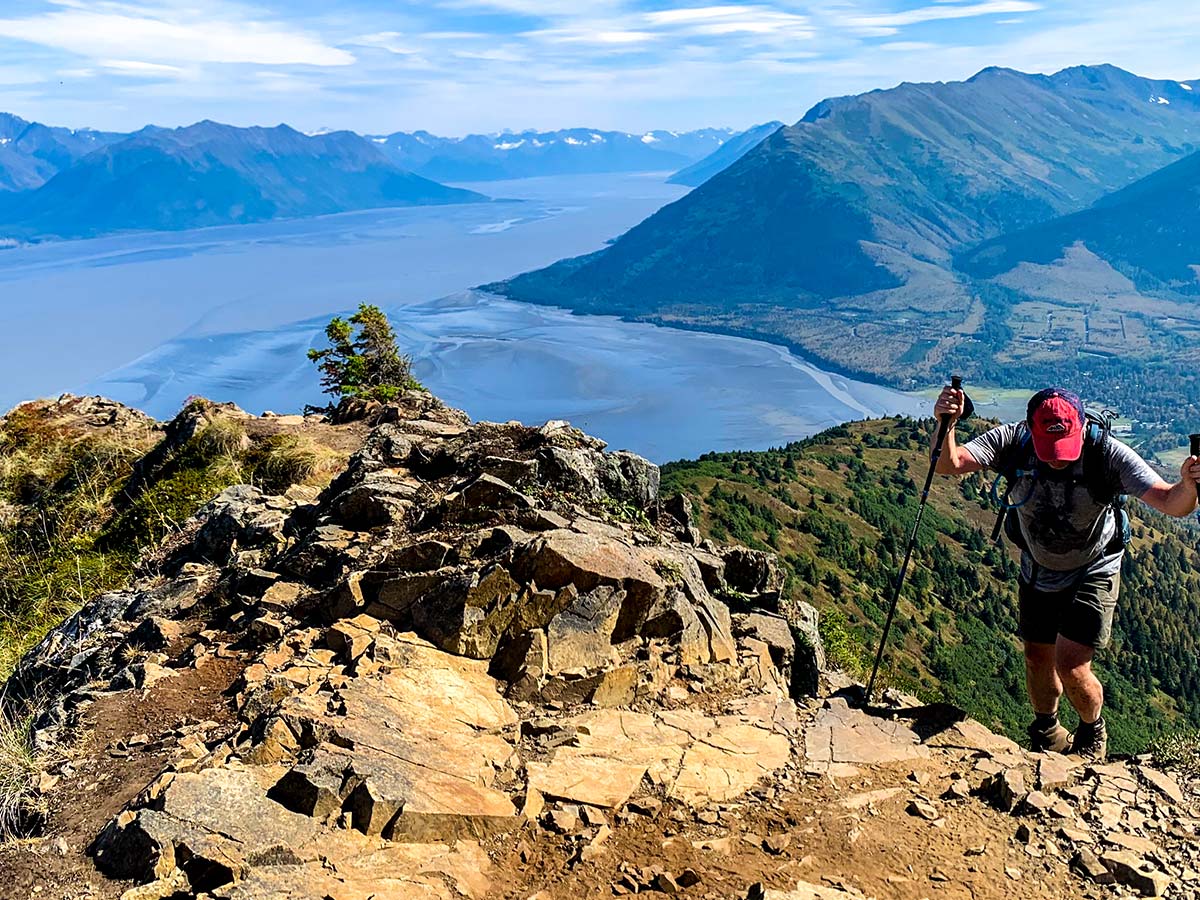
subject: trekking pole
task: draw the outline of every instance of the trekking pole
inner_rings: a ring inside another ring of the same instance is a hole
[[[901,567],[896,578],[889,608],[870,678],[868,682],[864,707],[869,708],[876,678],[884,652],[903,584],[914,548],[928,498],[934,474],[950,424],[950,415],[942,414],[940,423],[920,501]],[[956,375],[951,378],[951,387],[956,390],[961,390],[962,378]]]

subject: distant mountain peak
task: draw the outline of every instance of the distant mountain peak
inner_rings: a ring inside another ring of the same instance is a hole
[[[471,134],[455,138],[438,137],[426,131],[373,136],[371,140],[401,166],[438,181],[461,182],[508,179],[549,175],[649,171],[673,171],[699,160],[720,147],[731,135],[730,129],[701,129],[689,132],[654,130],[632,133],[585,127],[572,127],[552,131],[507,129],[489,134]]]
[[[342,131],[309,137],[286,125],[244,128],[206,120],[176,129],[147,128],[86,155],[35,190],[9,196],[0,203],[0,235],[24,237],[78,237],[123,230],[170,230],[385,207],[473,202],[487,199],[480,194],[443,185],[402,169],[384,155],[378,146],[351,132]]]

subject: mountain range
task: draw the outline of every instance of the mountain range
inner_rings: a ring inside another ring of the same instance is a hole
[[[35,190],[0,195],[0,217],[6,237],[84,237],[116,231],[140,229],[167,230],[325,214],[355,209],[483,201],[483,194],[442,185],[400,168],[364,138],[347,131],[309,137],[288,127],[240,128],[206,121],[180,129],[149,128],[98,148],[59,172]]]
[[[920,383],[952,363],[971,375],[1022,379],[1070,361],[1091,349],[1112,357],[1111,338],[1120,324],[1110,311],[1098,310],[1094,329],[1083,313],[1099,296],[1087,286],[1097,267],[1063,277],[1063,290],[1034,297],[985,267],[967,251],[986,241],[1041,226],[1074,228],[1077,220],[1054,221],[1097,206],[1089,227],[1102,231],[1124,213],[1141,236],[1123,243],[1154,247],[1156,225],[1172,218],[1164,207],[1158,220],[1140,219],[1156,193],[1171,194],[1170,184],[1193,176],[1193,165],[1149,177],[1200,148],[1200,83],[1145,79],[1111,66],[1071,68],[1046,77],[990,67],[965,82],[914,84],[819,102],[796,124],[779,130],[683,198],[659,211],[603,250],[489,287],[511,298],[773,339],[841,369],[898,384]],[[1130,291],[1140,302],[1125,304],[1130,358],[1152,352],[1157,318],[1178,316],[1178,304]],[[1046,322],[1046,302],[1063,308],[1056,322],[1071,333],[1051,336],[1024,328]],[[1183,224],[1172,224],[1181,244],[1169,280],[1181,282],[1180,263],[1189,256]],[[1183,209],[1194,194],[1181,194],[1171,209]],[[1043,231],[1034,231],[1017,241],[1023,249]],[[1042,261],[1062,248],[1046,246],[1036,256]],[[1117,194],[1140,179],[1149,179],[1128,195]],[[959,271],[955,259],[977,260]]]
[[[80,130],[46,126],[6,113],[0,113],[0,191],[23,190],[38,187],[55,174],[72,165],[88,153],[121,139],[123,135],[86,129]]]
[[[530,131],[470,135],[460,138],[439,137],[424,131],[370,137],[400,166],[438,181],[463,182],[515,179],[548,175],[648,171],[673,171],[691,166],[733,142],[741,141],[748,132],[740,134],[730,129],[704,129],[690,132],[652,131],[641,134],[578,128],[548,132]],[[752,144],[743,144],[743,152],[751,148]]]
[[[551,175],[673,170],[695,164],[718,170],[757,141],[728,129],[706,129],[689,132],[653,131],[638,135],[586,129],[444,138],[421,132],[365,138],[347,130],[303,134],[284,125],[273,128],[239,128],[208,121],[175,130],[149,126],[133,134],[54,128],[0,113],[0,241],[88,237],[117,231],[180,229],[384,207],[470,202],[487,199],[478,193],[444,185],[442,181],[482,181]]]

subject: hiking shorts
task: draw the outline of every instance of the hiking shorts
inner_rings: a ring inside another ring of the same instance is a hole
[[[1110,641],[1113,621],[1120,585],[1120,574],[1088,575],[1075,587],[1057,591],[1043,591],[1019,580],[1019,633],[1023,640],[1035,643],[1054,644],[1059,635],[1081,644],[1098,649],[1106,647]]]

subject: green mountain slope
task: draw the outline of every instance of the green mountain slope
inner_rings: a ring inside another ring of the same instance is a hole
[[[1143,290],[1167,289],[1191,293],[1200,292],[1200,153],[1195,153],[1121,190],[1104,197],[1090,209],[995,238],[961,256],[957,267],[975,277],[997,276],[1023,263],[1048,265],[1065,257],[1077,242],[1121,273],[1128,275]]]
[[[1200,148],[1200,93],[1179,83],[1144,79],[1110,66],[1072,68],[1047,77],[991,68],[962,83],[903,84],[893,89],[825,101],[686,196],[632,229],[603,251],[488,287],[516,299],[763,337],[791,345],[844,371],[866,373],[893,383],[926,379],[941,361],[962,354],[973,361],[971,343],[983,341],[989,351],[1003,346],[1006,308],[952,270],[952,254],[981,241],[1079,210]]]
[[[663,467],[663,491],[680,490],[694,501],[704,535],[776,550],[785,564],[791,594],[821,609],[825,636],[838,663],[860,673],[870,664],[886,612],[891,586],[915,513],[927,464],[929,422],[890,418],[841,426],[804,441],[766,452],[713,454]],[[945,698],[969,710],[983,722],[1020,739],[1030,716],[1025,695],[1023,658],[1016,637],[1015,558],[988,540],[995,515],[983,474],[962,479],[936,478],[892,635],[885,678],[929,699]],[[1134,504],[1135,542],[1127,560],[1114,640],[1098,661],[1106,687],[1114,751],[1140,751],[1157,734],[1200,724],[1200,557],[1197,532]]]

